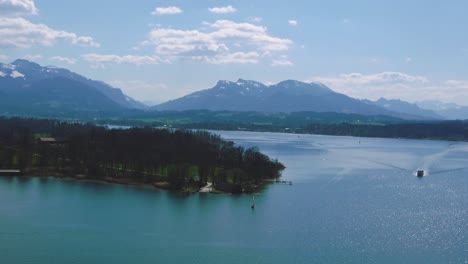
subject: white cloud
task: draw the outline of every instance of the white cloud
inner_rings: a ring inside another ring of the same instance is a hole
[[[274,59],[272,62],[272,66],[293,66],[293,63],[287,58],[289,57],[282,55],[284,56],[280,56],[278,59]]]
[[[354,73],[323,77],[314,77],[309,80],[323,83],[327,85],[332,89],[338,92],[357,98],[370,99],[375,100],[381,97],[392,99],[400,99],[412,102],[426,100],[439,100],[447,102],[454,102],[463,105],[467,105],[468,91],[468,81],[460,80],[449,80],[441,83],[432,81],[423,76],[419,76],[398,72],[381,72],[383,73],[369,74]]]
[[[34,15],[38,13],[38,9],[35,6],[35,4],[33,0],[0,0],[0,16],[6,16],[10,17],[11,16],[30,15]]]
[[[0,54],[0,59],[1,61],[5,61],[9,59],[9,56],[2,54]]]
[[[99,47],[100,45],[100,44],[95,42],[92,37],[86,36],[77,36],[73,33],[70,33],[74,35],[75,36],[71,36],[72,43],[77,45],[84,46],[95,47]]]
[[[296,20],[290,20],[288,21],[289,25],[293,26],[297,26],[298,25],[298,21]]]
[[[152,14],[150,15],[167,15],[178,14],[183,12],[181,8],[174,6],[169,6],[167,7],[156,7],[154,11],[150,13]]]
[[[133,64],[137,65],[152,64],[156,64],[160,61],[158,57],[150,56],[144,56],[126,55],[122,56],[109,54],[102,54],[91,53],[87,54],[84,54],[80,57],[86,61],[94,63],[97,65],[102,66],[105,64]]]
[[[153,46],[157,55],[164,56],[171,60],[179,58],[184,58],[200,60],[200,58],[211,63],[218,63],[221,61],[229,61],[241,63],[249,62],[254,64],[254,53],[258,55],[259,53],[270,52],[287,51],[293,42],[291,40],[272,36],[267,32],[267,28],[249,23],[238,23],[227,20],[218,20],[213,23],[203,22],[205,30],[183,30],[168,28],[155,28],[149,34],[149,40],[143,44]],[[225,60],[225,58],[238,58],[243,56],[249,54],[248,59],[239,59]]]
[[[74,64],[76,63],[76,59],[68,58],[69,57],[56,56],[52,56],[54,57],[50,57],[49,59],[55,61],[64,62],[70,64]]]
[[[220,14],[233,13],[237,11],[237,9],[230,5],[222,7],[218,7],[208,8],[208,9],[210,12]]]
[[[27,54],[21,57],[24,59],[29,60],[36,60],[41,59],[44,57],[40,54]]]
[[[0,47],[7,48],[15,47],[16,48],[27,48],[38,45],[45,46],[50,46],[60,40],[70,41],[73,44],[85,46],[97,47],[100,45],[92,39],[94,38],[86,36],[79,36],[74,33],[50,28],[43,24],[35,24],[23,18],[14,18],[0,17]]]

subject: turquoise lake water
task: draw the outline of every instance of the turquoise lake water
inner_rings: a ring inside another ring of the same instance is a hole
[[[215,132],[243,146],[257,146],[265,153],[282,161],[287,167],[283,174],[284,179],[293,181],[293,185],[271,184],[261,193],[256,195],[256,209],[250,210],[251,195],[178,194],[156,189],[54,179],[0,177],[0,263],[468,263],[468,144],[440,141],[404,140],[240,132]],[[425,169],[429,175],[418,179],[414,174],[417,169]]]

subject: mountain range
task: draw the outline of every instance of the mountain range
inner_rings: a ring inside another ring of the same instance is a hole
[[[121,90],[103,82],[89,79],[83,76],[65,69],[52,66],[43,66],[27,60],[19,59],[8,64],[0,63],[0,113],[33,115],[38,114],[62,113],[62,117],[72,113],[88,113],[113,112],[117,113],[129,110],[156,111],[210,110],[215,111],[251,111],[268,113],[315,112],[327,112],[346,113],[373,116],[388,116],[406,119],[423,120],[429,120],[449,118],[463,119],[468,118],[468,108],[455,105],[439,104],[435,102],[421,102],[414,104],[399,100],[389,100],[382,98],[376,101],[356,99],[334,91],[322,83],[309,83],[292,80],[288,80],[272,85],[267,85],[254,81],[240,79],[236,82],[228,81],[219,81],[214,87],[189,94],[183,97],[154,106],[149,107],[125,94]]]

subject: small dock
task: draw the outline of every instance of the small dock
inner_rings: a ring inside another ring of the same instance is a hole
[[[20,170],[12,169],[0,169],[0,176],[17,176],[21,174],[21,171]]]

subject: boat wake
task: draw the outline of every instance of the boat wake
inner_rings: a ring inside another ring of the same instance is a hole
[[[407,172],[415,176],[420,177],[431,175],[435,175],[440,174],[464,170],[468,170],[468,167],[464,167],[444,170],[430,171],[434,164],[436,164],[452,151],[460,150],[467,151],[467,146],[463,145],[463,147],[456,143],[452,143],[447,146],[447,148],[440,152],[422,157],[423,161],[421,165],[415,170],[402,167],[392,164],[368,159],[368,161],[381,165],[391,168]]]

